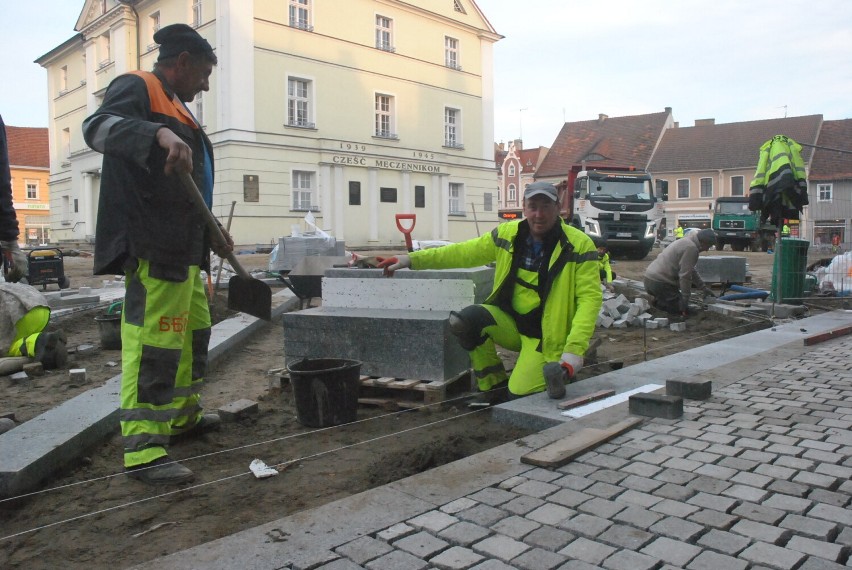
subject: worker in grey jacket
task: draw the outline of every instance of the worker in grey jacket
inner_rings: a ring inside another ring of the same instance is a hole
[[[686,316],[690,293],[693,286],[701,289],[706,296],[714,296],[712,292],[705,284],[695,269],[700,252],[709,250],[716,240],[715,232],[711,229],[690,232],[682,239],[677,240],[663,250],[645,271],[644,280],[645,291],[655,297],[654,306],[671,314],[680,314]]]

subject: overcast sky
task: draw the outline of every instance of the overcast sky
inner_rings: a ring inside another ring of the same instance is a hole
[[[564,121],[595,120],[599,113],[616,116],[662,112],[668,105],[681,126],[693,126],[695,119],[714,118],[719,123],[819,114],[827,120],[852,118],[852,3],[848,0],[565,0],[478,0],[478,4],[503,39],[495,45],[495,137],[498,142],[523,137],[525,147],[551,146]],[[7,125],[47,127],[47,73],[33,61],[71,37],[84,0],[3,0],[0,27],[0,51],[3,55],[4,86],[0,91],[0,111]]]

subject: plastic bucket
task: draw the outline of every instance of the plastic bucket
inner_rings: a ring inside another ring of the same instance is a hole
[[[304,359],[287,365],[294,397],[298,421],[303,425],[309,427],[325,427],[354,422],[357,418],[360,369],[363,362],[352,360],[324,359]]]
[[[102,348],[108,350],[119,350],[122,348],[121,335],[121,314],[105,314],[94,317],[94,319],[98,325]]]

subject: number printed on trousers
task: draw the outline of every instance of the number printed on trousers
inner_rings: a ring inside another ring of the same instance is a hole
[[[184,313],[179,316],[162,316],[159,321],[159,330],[162,332],[169,332],[182,333],[187,330],[188,322],[188,313]]]

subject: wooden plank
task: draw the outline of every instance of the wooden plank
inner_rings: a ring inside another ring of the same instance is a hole
[[[390,384],[396,381],[396,378],[390,377],[380,377],[374,379],[374,385],[383,386]]]
[[[629,430],[644,421],[640,418],[628,418],[605,429],[591,428],[584,428],[565,438],[552,443],[521,457],[522,463],[548,468],[556,468],[566,464],[575,457]]]
[[[824,333],[807,337],[804,340],[804,346],[810,346],[852,333],[852,325],[831,330]]]
[[[417,379],[408,379],[404,380],[398,380],[387,386],[389,387],[399,389],[409,389],[416,385],[421,383],[421,380]]]
[[[603,390],[558,403],[556,407],[563,410],[570,409],[584,405],[591,402],[607,398],[615,394],[615,390]]]

